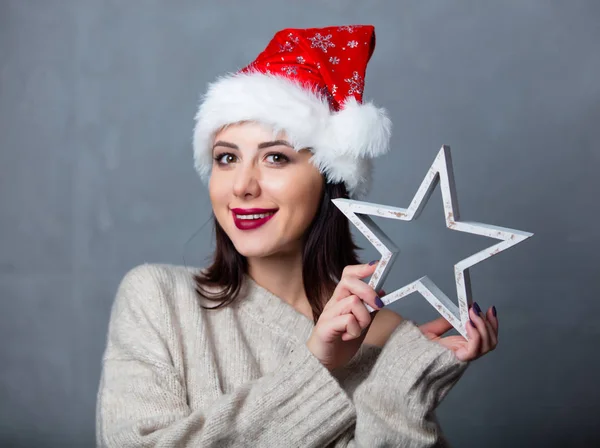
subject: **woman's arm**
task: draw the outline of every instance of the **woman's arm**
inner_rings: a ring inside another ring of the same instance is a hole
[[[173,329],[169,324],[170,311],[162,285],[169,281],[159,266],[145,265],[134,269],[127,274],[119,287],[112,312],[97,405],[97,445],[104,447],[143,447],[226,446],[230,447],[267,446],[324,446],[355,423],[354,407],[351,400],[333,376],[309,351],[304,343],[298,345],[274,372],[245,384],[232,392],[221,396],[208,408],[192,412],[188,406],[184,381],[174,367],[166,340]]]
[[[400,314],[389,309],[383,308],[376,313],[368,330],[365,338],[363,344],[373,345],[382,348],[387,342],[394,331],[404,319]]]
[[[333,446],[340,447],[436,447],[447,446],[434,412],[439,404],[466,370],[468,363],[458,360],[452,351],[426,338],[412,321],[400,319],[378,356],[367,378],[357,387],[352,395],[357,417],[356,426],[348,429],[344,435],[339,437]]]

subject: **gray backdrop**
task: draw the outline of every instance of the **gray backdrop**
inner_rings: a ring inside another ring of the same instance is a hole
[[[211,248],[210,203],[192,165],[191,134],[199,94],[216,76],[243,66],[259,53],[278,28],[374,23],[379,41],[368,71],[366,97],[388,109],[395,124],[392,153],[377,160],[374,187],[367,200],[406,207],[442,144],[451,145],[462,218],[534,232],[535,237],[471,269],[474,296],[483,308],[496,304],[501,328],[499,349],[474,363],[439,408],[440,421],[451,442],[460,447],[589,446],[600,441],[597,425],[600,368],[598,358],[600,300],[598,296],[600,239],[598,221],[600,114],[600,1],[297,1],[166,1],[0,0],[0,446],[94,446],[95,401],[110,309],[118,282],[128,269],[145,261],[203,266]],[[426,274],[453,296],[452,264],[495,241],[445,229],[438,189],[418,222],[384,221],[380,223],[404,252],[385,288],[389,291]],[[414,294],[392,308],[419,322],[436,317],[434,309]],[[361,235],[356,235],[366,262],[377,255]]]

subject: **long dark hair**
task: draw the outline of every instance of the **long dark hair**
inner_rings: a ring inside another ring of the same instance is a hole
[[[356,251],[362,249],[354,243],[347,218],[343,214],[330,200],[338,198],[348,198],[347,189],[343,183],[325,183],[319,209],[313,221],[305,234],[302,255],[304,289],[312,309],[314,322],[316,323],[325,305],[325,301],[333,292],[345,266],[359,263]],[[216,245],[212,264],[201,272],[194,275],[197,293],[209,300],[221,302],[214,307],[202,307],[206,309],[217,309],[229,305],[238,298],[248,268],[247,259],[238,252],[225,232],[213,215]],[[216,292],[210,292],[207,288],[218,287]]]

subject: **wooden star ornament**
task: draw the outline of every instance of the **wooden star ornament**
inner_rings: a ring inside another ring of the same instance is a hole
[[[454,264],[454,271],[458,301],[458,306],[426,276],[388,294],[381,299],[387,305],[414,292],[420,293],[442,316],[448,320],[457,331],[467,339],[466,324],[469,318],[468,309],[472,303],[471,284],[469,272],[470,267],[519,243],[531,237],[533,233],[481,223],[460,220],[451,156],[450,147],[443,145],[407,209],[347,199],[333,199],[332,201],[356,227],[373,245],[381,255],[380,261],[368,284],[376,291],[380,290],[398,255],[399,249],[392,241],[377,225],[369,215],[408,221],[418,218],[438,183],[441,189],[446,225],[449,229],[494,238],[501,241]],[[369,311],[374,309],[366,304]]]

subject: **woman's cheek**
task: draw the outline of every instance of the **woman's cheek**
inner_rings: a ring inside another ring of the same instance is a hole
[[[276,172],[268,172],[263,174],[260,183],[262,192],[280,200],[284,201],[293,194],[294,187],[293,183],[294,176],[284,169],[270,169]]]

